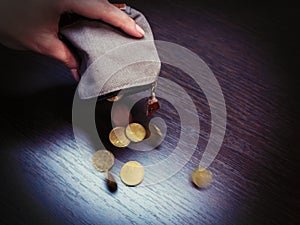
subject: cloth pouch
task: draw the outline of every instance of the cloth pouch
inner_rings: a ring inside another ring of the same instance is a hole
[[[61,28],[60,32],[75,48],[81,59],[81,64],[80,69],[81,79],[78,86],[78,93],[80,98],[85,99],[102,96],[106,96],[112,93],[125,89],[131,89],[137,87],[149,86],[157,80],[160,71],[161,63],[156,49],[152,32],[149,24],[144,16],[138,11],[126,5],[125,12],[139,24],[145,32],[144,38],[140,39],[132,37],[115,27],[101,21],[95,20],[81,19],[73,24]]]

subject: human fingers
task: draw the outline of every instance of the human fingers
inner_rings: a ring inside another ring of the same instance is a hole
[[[69,7],[74,12],[89,18],[102,20],[112,25],[121,29],[128,34],[138,38],[142,38],[145,33],[143,29],[131,18],[125,13],[113,5],[108,2],[104,0],[99,1],[93,0],[88,1],[74,1],[70,2]]]
[[[54,35],[50,35],[45,38],[38,40],[38,44],[35,46],[30,48],[33,50],[42,54],[47,55],[56,59],[64,63],[70,70],[73,76],[76,81],[79,81],[78,64],[76,58],[72,53],[65,43],[62,42],[57,36],[57,35],[52,34]]]

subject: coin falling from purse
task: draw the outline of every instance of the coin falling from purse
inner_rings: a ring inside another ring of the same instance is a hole
[[[106,99],[111,102],[117,101],[124,96],[117,94],[122,90],[125,95],[146,90],[151,90],[151,94],[146,100],[146,114],[150,116],[159,108],[159,104],[154,92],[161,65],[155,45],[153,35],[149,24],[143,14],[127,5],[123,4],[115,5],[138,23],[145,32],[144,38],[139,39],[129,36],[119,29],[101,21],[88,19],[77,15],[66,15],[61,22],[60,36],[78,55],[78,57],[81,61],[79,71],[81,78],[78,88],[78,94],[81,99],[88,99],[97,97],[99,101]],[[116,147],[121,148],[128,146],[130,142],[141,142],[145,137],[146,133],[145,128],[141,125],[136,123],[132,123],[124,127],[117,126],[113,128],[109,135],[110,142]],[[106,173],[106,177],[107,183],[115,183],[112,175],[109,171],[113,165],[114,161],[114,156],[109,150],[98,150],[93,156],[93,164],[96,170]],[[123,176],[128,177],[128,172],[123,171],[135,171],[127,168],[142,168],[130,164],[122,171]],[[120,121],[114,120],[119,125],[125,125]]]
[[[65,15],[62,19],[59,35],[64,42],[75,52],[80,60],[80,67],[78,71],[81,75],[77,90],[80,98],[85,99],[98,98],[99,101],[106,100],[113,103],[121,99],[125,95],[146,90],[150,90],[150,95],[146,99],[146,107],[145,112],[146,116],[152,116],[160,107],[158,99],[155,93],[159,72],[160,74],[161,64],[155,44],[151,28],[148,22],[142,13],[124,4],[118,4],[117,7],[133,19],[145,32],[144,38],[139,39],[129,36],[119,29],[101,21],[97,20],[93,20],[72,14]],[[109,135],[109,140],[115,147],[122,148],[127,146],[132,142],[142,142],[146,136],[146,130],[141,124],[135,123],[124,124],[122,121],[114,121],[117,125],[111,131]],[[95,169],[101,172],[105,172],[107,184],[110,184],[112,192],[116,190],[116,182],[112,174],[109,172],[113,165],[114,161],[114,155],[109,151],[104,149],[95,152],[92,159]],[[131,160],[122,167],[120,175],[123,182],[129,186],[135,186],[141,183],[144,177],[144,171],[141,164]],[[158,127],[153,127],[149,129],[156,133],[156,137],[161,137],[161,132]],[[117,94],[122,91],[121,95]]]

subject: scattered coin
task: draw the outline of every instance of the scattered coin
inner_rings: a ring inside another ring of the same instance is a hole
[[[114,157],[112,153],[110,151],[106,150],[99,150],[95,153],[94,154],[92,158],[93,164],[93,165],[98,171],[103,172],[107,170],[111,169],[114,163]]]
[[[116,96],[109,98],[107,98],[107,101],[112,102],[114,102],[119,100],[124,96],[122,95],[116,95]]]
[[[159,127],[155,125],[153,125],[155,131],[157,135],[162,136],[162,133]]]
[[[144,170],[143,166],[139,163],[135,161],[130,161],[123,165],[122,169],[121,167],[120,175],[121,179],[126,185],[131,186],[135,186],[141,183],[144,177]]]
[[[126,135],[131,141],[135,142],[139,142],[143,140],[145,140],[144,139],[146,135],[146,131],[144,127],[140,124],[136,123],[130,123],[126,128]]]
[[[123,127],[116,127],[112,129],[109,135],[109,139],[112,144],[117,147],[121,147],[120,148],[128,146],[130,144],[130,140],[126,137],[125,132],[125,128]]]
[[[111,173],[107,170],[106,171],[106,183],[107,187],[110,192],[114,192],[117,191],[118,186],[116,181]]]
[[[201,188],[205,188],[209,186],[212,182],[212,174],[208,169],[201,167],[199,167],[195,169],[192,174],[192,182],[197,186]]]
[[[151,133],[151,135],[156,135],[154,136],[162,137],[163,135],[160,129],[157,125],[153,124],[152,123],[149,127],[149,129]]]
[[[161,131],[159,127],[158,126],[154,124],[150,124],[149,127],[149,129],[147,129],[147,134],[145,139],[143,143],[144,143],[148,146],[151,147],[151,150],[157,148],[162,142],[164,138],[164,136]]]

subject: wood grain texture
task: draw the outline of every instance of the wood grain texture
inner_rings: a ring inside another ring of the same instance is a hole
[[[208,64],[218,80],[224,95],[227,111],[226,135],[221,149],[210,168],[214,176],[214,182],[210,188],[203,190],[196,189],[190,181],[191,172],[198,164],[209,139],[211,118],[209,106],[204,93],[188,75],[178,69],[164,64],[160,76],[175,82],[187,91],[197,108],[201,131],[189,130],[191,135],[199,134],[197,149],[188,162],[177,173],[160,183],[145,187],[126,187],[118,177],[119,169],[113,166],[112,172],[118,183],[118,192],[110,193],[105,186],[104,175],[92,168],[91,157],[95,149],[84,147],[79,149],[75,141],[72,126],[72,101],[76,85],[67,69],[60,63],[45,57],[26,52],[17,52],[1,47],[0,62],[3,73],[1,77],[1,93],[0,130],[1,134],[0,165],[1,182],[0,191],[0,224],[275,224],[297,224],[300,218],[299,174],[299,96],[297,92],[299,84],[299,34],[295,31],[299,22],[300,10],[292,6],[236,5],[232,0],[226,4],[219,1],[152,1],[147,3],[140,1],[128,1],[129,4],[143,12],[149,21],[156,39],[177,43],[195,52]],[[180,131],[180,118],[172,103],[165,98],[157,115],[162,117],[168,126],[167,136],[159,148],[145,154],[137,151],[113,149],[105,138],[110,129],[109,115],[111,104],[107,102],[99,103],[96,108],[96,119],[99,136],[121,162],[136,160],[146,166],[167,159],[176,147]],[[166,169],[159,174],[149,173],[144,178],[154,180],[169,173]],[[174,162],[169,163],[170,170],[177,164],[183,163],[179,154]],[[140,113],[138,104],[135,113]],[[189,143],[185,143],[188,151]]]

